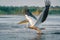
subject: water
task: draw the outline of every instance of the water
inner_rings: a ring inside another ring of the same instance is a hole
[[[60,16],[53,15],[49,15],[46,21],[38,26],[40,27],[38,28],[45,28],[45,30],[42,30],[42,33],[44,34],[37,34],[35,30],[30,29],[26,28],[26,25],[25,24],[23,25],[16,24],[19,22],[25,19],[25,17],[23,16],[14,16],[16,15],[12,16],[12,15],[7,16],[3,15],[3,17],[1,14],[0,19],[0,40],[60,40]]]

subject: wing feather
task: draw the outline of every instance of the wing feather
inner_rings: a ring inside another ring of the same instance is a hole
[[[50,5],[50,1],[48,0],[46,0],[45,3],[45,8],[41,13],[38,18],[36,22],[33,26],[37,26],[36,27],[40,24],[45,21],[48,15]]]

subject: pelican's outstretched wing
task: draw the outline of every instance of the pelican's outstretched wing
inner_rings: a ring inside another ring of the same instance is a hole
[[[37,28],[38,25],[46,20],[49,10],[50,4],[50,2],[51,1],[47,0],[45,2],[45,8],[41,13],[38,18],[36,22],[33,26],[36,26]]]
[[[32,26],[33,26],[35,22],[37,19],[33,14],[32,16],[32,12],[31,14],[28,10],[25,16],[28,21],[29,21],[31,27]]]
[[[26,18],[29,22],[31,26],[34,24],[37,19],[29,10],[27,7],[25,10],[25,16]]]
[[[28,8],[26,8],[25,12],[25,16],[26,15],[33,18],[33,19],[37,20],[37,18],[30,12]]]

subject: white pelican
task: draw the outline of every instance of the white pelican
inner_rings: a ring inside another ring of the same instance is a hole
[[[38,18],[33,15],[29,10],[28,8],[25,8],[25,16],[27,20],[25,20],[21,22],[18,23],[21,24],[29,22],[31,24],[27,27],[31,29],[37,30],[37,33],[41,33],[41,31],[38,27],[38,25],[45,21],[47,17],[49,10],[50,4],[51,4],[49,0],[45,0],[45,7],[43,11],[42,11],[38,17]]]

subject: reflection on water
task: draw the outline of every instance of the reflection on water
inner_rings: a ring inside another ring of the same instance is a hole
[[[58,34],[40,34],[42,35],[38,34],[40,35],[33,33],[26,33],[22,32],[24,33],[19,32],[21,33],[17,32],[9,32],[7,33],[0,33],[0,39],[3,40],[53,40],[51,39],[56,40],[60,40],[60,35]]]
[[[24,16],[0,16],[0,40],[60,40],[60,16],[57,16],[49,15],[46,21],[39,26],[39,28],[42,27],[46,28],[44,29],[46,30],[42,30],[42,33],[44,34],[37,34],[35,30],[30,29],[26,28],[26,25],[22,25],[16,24],[19,22],[25,19]],[[22,18],[23,18],[23,19],[22,20]]]
[[[41,34],[37,34],[34,39],[33,37],[31,40],[41,40]]]

